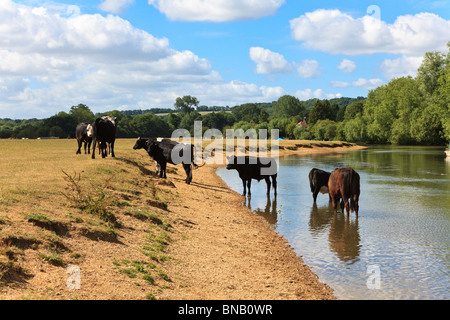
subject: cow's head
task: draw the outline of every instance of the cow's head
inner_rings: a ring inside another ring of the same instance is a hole
[[[147,143],[148,139],[146,139],[139,137],[135,144],[133,148],[134,150],[141,149],[147,149]]]
[[[94,132],[93,126],[90,124],[88,124],[86,129],[86,133],[88,138],[93,138]]]

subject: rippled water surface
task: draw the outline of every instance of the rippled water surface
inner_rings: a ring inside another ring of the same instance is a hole
[[[322,280],[333,288],[338,299],[450,299],[450,160],[446,159],[443,148],[415,147],[372,147],[366,150],[338,154],[281,158],[278,179],[278,195],[275,200],[273,194],[267,199],[265,182],[252,182],[252,198],[242,198],[257,213],[265,216],[278,232],[283,235],[294,249]],[[353,167],[361,176],[360,210],[358,219],[352,214],[349,219],[342,213],[334,214],[327,195],[318,194],[317,204],[313,204],[312,194],[309,187],[308,173],[314,167],[329,171],[337,167]],[[221,168],[217,172],[229,186],[238,192],[242,192],[242,184],[236,171],[231,171]]]

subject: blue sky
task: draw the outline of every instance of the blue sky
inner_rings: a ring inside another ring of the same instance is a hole
[[[446,51],[446,44],[450,39],[450,1],[426,1],[404,0],[388,1],[216,0],[83,0],[77,1],[37,0],[0,0],[0,118],[46,118],[80,103],[86,104],[96,113],[115,109],[124,110],[157,107],[172,107],[177,96],[195,95],[202,105],[232,106],[248,102],[272,102],[287,93],[301,99],[367,96],[368,91],[396,77],[409,75],[414,76],[425,52],[434,50]]]

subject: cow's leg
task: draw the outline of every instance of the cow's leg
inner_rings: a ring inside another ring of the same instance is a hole
[[[313,190],[313,195],[314,203],[315,203],[319,192],[319,188],[315,187],[314,192]]]
[[[268,175],[265,179],[267,186],[267,195],[271,194],[270,193],[270,189],[271,185],[270,178]]]
[[[354,212],[355,210],[356,217],[358,217],[359,205],[359,200],[357,195],[353,195],[352,200],[352,204]]]
[[[110,145],[111,156],[114,157],[115,157],[114,148],[114,146],[115,142],[113,141]]]
[[[272,177],[272,183],[274,190],[274,194],[276,197],[277,193],[277,177],[278,176],[274,175]]]
[[[92,159],[95,159],[95,152],[96,144],[97,142],[95,138],[94,137],[93,142],[92,155]]]
[[[343,208],[345,205],[345,208],[347,216],[348,217],[350,213],[350,199],[345,195],[343,195],[342,198],[341,208],[342,212],[344,212],[344,208]]]
[[[190,183],[192,179],[192,169],[190,163],[189,165],[187,164],[183,164],[184,169],[186,174],[186,183],[189,184],[190,184]]]
[[[337,207],[340,199],[339,196],[335,196],[330,199],[332,199],[332,203],[333,207],[335,213],[337,213]]]
[[[251,183],[252,179],[248,179],[247,186],[248,192],[248,196],[251,196]]]
[[[81,147],[82,143],[81,140],[76,141],[78,142],[78,149],[76,153],[77,154],[81,154]]]
[[[243,187],[243,194],[245,197],[246,193],[246,180],[244,179],[242,179]]]
[[[90,150],[92,141],[91,140],[88,144],[88,154],[90,154]]]
[[[161,164],[160,178],[164,178],[164,179],[168,178],[166,176],[166,171],[167,163],[164,162],[162,163]]]

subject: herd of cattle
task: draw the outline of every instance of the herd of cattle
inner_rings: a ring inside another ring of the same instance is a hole
[[[332,173],[314,168],[309,173],[310,188],[315,202],[319,193],[328,194],[336,213],[339,202],[342,213],[346,209],[347,217],[353,210],[358,218],[360,187],[360,176],[353,168],[337,168]],[[166,171],[167,163],[175,165],[182,164],[186,174],[186,183],[190,184],[192,180],[192,166],[198,167],[194,162],[194,145],[179,143],[169,139],[155,138],[138,138],[133,149],[145,149],[149,155],[156,163],[160,178],[166,178]],[[95,159],[95,153],[96,143],[103,159],[109,154],[115,158],[114,145],[117,129],[117,119],[109,116],[104,116],[95,120],[94,124],[80,123],[76,129],[76,136],[78,144],[77,154],[81,154],[81,149],[83,142],[85,154],[90,152],[91,143],[93,142],[92,153],[92,159]],[[277,171],[269,170],[278,167],[275,158],[269,158],[242,156],[227,158],[227,170],[237,170],[243,184],[243,195],[251,195],[251,180],[266,180],[268,195],[272,184],[275,196],[277,195]]]

